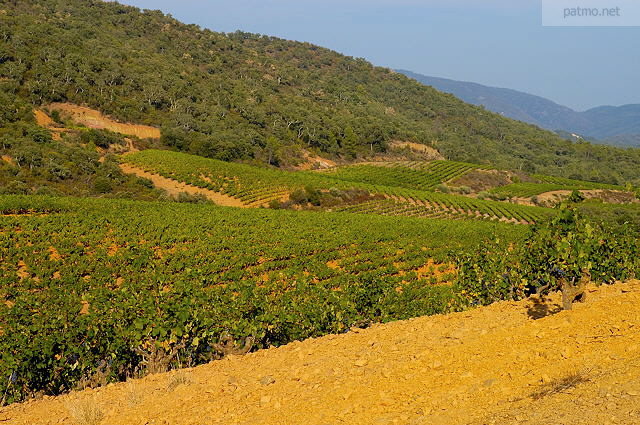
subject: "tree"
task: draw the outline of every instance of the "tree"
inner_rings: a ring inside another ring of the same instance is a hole
[[[266,140],[264,150],[266,151],[268,158],[268,164],[270,165],[279,166],[280,164],[279,152],[283,145],[278,139],[273,136],[269,136]]]
[[[357,154],[358,140],[356,135],[352,127],[350,125],[345,129],[342,144],[342,148],[345,155],[350,158],[355,158]]]

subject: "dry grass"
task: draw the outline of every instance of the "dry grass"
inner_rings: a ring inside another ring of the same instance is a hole
[[[127,385],[126,393],[126,397],[128,405],[131,407],[133,407],[139,404],[142,400],[142,398],[139,391],[133,383],[133,382],[129,381]]]
[[[101,423],[104,418],[104,413],[98,404],[93,398],[88,400],[79,400],[75,402],[68,407],[68,410],[75,424],[80,425],[97,425]]]
[[[580,371],[575,372],[572,372],[561,378],[555,379],[545,384],[537,391],[530,395],[533,400],[539,400],[546,397],[565,392],[583,383],[590,382],[586,372]]]
[[[188,385],[193,382],[190,375],[183,372],[179,372],[169,377],[167,385],[167,391],[170,392],[174,390],[181,385]]]

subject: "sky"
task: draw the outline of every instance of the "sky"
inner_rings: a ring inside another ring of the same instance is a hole
[[[602,105],[619,105],[640,102],[640,27],[542,27],[541,0],[205,0],[119,0],[123,3],[149,9],[159,9],[186,23],[194,23],[215,31],[232,32],[238,30],[276,36],[291,40],[306,41],[352,56],[364,58],[376,65],[413,71],[421,74],[514,89],[541,96],[577,110],[583,110]]]

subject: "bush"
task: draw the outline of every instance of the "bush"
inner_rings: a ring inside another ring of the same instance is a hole
[[[574,189],[571,194],[567,200],[568,202],[573,203],[579,203],[585,200],[584,196],[578,191],[579,190]]]
[[[72,177],[72,173],[69,169],[62,165],[54,162],[52,162],[47,166],[47,170],[55,179],[60,180],[64,180],[68,179]]]
[[[599,284],[632,278],[640,271],[640,244],[636,233],[625,226],[614,230],[586,219],[575,209],[562,204],[557,217],[547,223],[535,225],[524,242],[515,248],[506,247],[498,242],[488,244],[477,252],[461,256],[458,260],[459,270],[457,285],[463,305],[485,305],[501,299],[519,299],[535,293],[544,294],[558,290],[565,292],[575,289],[587,279]]]
[[[499,193],[493,193],[485,191],[482,191],[478,193],[478,198],[483,200],[487,199],[497,201],[504,201],[508,198],[506,195]]]
[[[279,199],[272,199],[268,204],[269,208],[274,209],[281,209],[282,207],[282,205]]]
[[[136,183],[140,185],[149,189],[153,189],[155,187],[153,183],[150,179],[139,177],[136,179]]]
[[[55,122],[58,124],[63,124],[63,120],[62,119],[59,111],[57,110],[52,110],[51,112],[50,110],[50,115],[54,122]]]
[[[435,191],[443,193],[450,193],[451,191],[451,190],[447,185],[443,184],[439,184],[434,187]]]
[[[289,200],[294,204],[301,205],[305,205],[309,203],[309,199],[305,190],[301,189],[298,189],[294,191],[289,195]]]
[[[124,138],[122,135],[106,130],[89,129],[89,130],[82,132],[80,137],[83,143],[92,143],[99,147],[104,149],[108,149],[112,145],[116,144],[121,145],[125,144]]]
[[[47,130],[37,127],[30,129],[29,134],[34,142],[40,144],[47,144],[52,142],[53,140],[51,133]]]
[[[64,193],[57,189],[52,187],[46,186],[42,186],[37,189],[34,194],[36,195],[43,196],[64,196]]]
[[[457,187],[451,187],[450,189],[452,192],[465,195],[465,194],[469,194],[473,191],[472,190],[470,187],[466,186],[459,186]]]
[[[322,194],[319,190],[308,186],[304,188],[307,196],[308,202],[309,203],[314,206],[320,206],[321,204],[321,200]]]
[[[201,194],[190,194],[186,192],[180,192],[176,198],[176,202],[183,203],[191,203],[195,204],[212,203],[205,195]]]
[[[6,194],[23,195],[31,193],[31,189],[25,182],[15,180],[10,182],[6,185],[0,189],[0,194]]]
[[[94,188],[97,192],[102,193],[102,194],[111,192],[113,189],[113,185],[111,180],[105,177],[97,177],[94,183]]]

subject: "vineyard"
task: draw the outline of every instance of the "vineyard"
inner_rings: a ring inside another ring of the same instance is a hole
[[[340,180],[406,188],[420,190],[432,190],[438,185],[462,176],[477,167],[471,164],[449,161],[435,161],[426,163],[415,162],[407,166],[381,163],[380,165],[355,165],[336,168],[332,169],[327,175]]]
[[[253,349],[324,334],[344,332],[356,324],[392,320],[448,311],[454,298],[455,257],[493,237],[512,243],[522,239],[525,227],[475,221],[422,220],[407,218],[229,208],[203,205],[61,198],[0,197],[0,378],[0,392],[11,402],[39,392],[55,394],[81,386],[97,374],[106,374],[111,381],[145,373],[144,362],[160,353],[169,359],[172,367],[193,365],[217,358],[216,344],[228,333],[236,342],[251,337]]]
[[[535,223],[551,216],[552,210],[542,208],[484,200],[445,194],[413,191],[404,193],[400,192],[398,196],[392,196],[392,199],[376,201],[369,201],[359,204],[336,208],[335,211],[358,213],[405,216],[427,218],[474,219],[495,220],[522,224]]]
[[[247,205],[252,206],[266,205],[269,201],[284,197],[294,190],[307,186],[332,187],[352,187],[354,184],[345,183],[314,173],[294,173],[281,170],[256,167],[244,164],[232,163],[204,158],[197,156],[174,152],[154,150],[146,150],[125,156],[121,159],[127,163],[138,167],[148,172],[159,174],[166,177],[237,198]]]
[[[533,223],[554,214],[550,209],[480,199],[425,190],[417,190],[413,186],[430,188],[447,180],[463,174],[474,168],[469,164],[441,161],[425,164],[425,169],[375,166],[366,165],[341,168],[328,173],[308,172],[292,172],[254,167],[248,165],[223,162],[169,151],[148,150],[124,156],[122,160],[146,171],[238,198],[248,206],[266,206],[269,201],[286,198],[294,191],[309,187],[330,191],[332,189],[361,189],[369,193],[382,195],[390,201],[372,202],[328,208],[335,211],[347,211],[363,213],[380,213],[424,217],[438,216],[455,218],[500,220],[516,223]],[[398,173],[401,186],[384,185],[392,182],[394,173]],[[361,181],[352,181],[345,179],[348,174],[355,180],[358,174]],[[413,175],[418,180],[409,180],[408,175]]]

